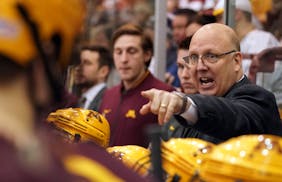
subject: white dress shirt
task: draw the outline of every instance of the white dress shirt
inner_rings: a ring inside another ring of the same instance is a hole
[[[83,93],[81,97],[84,98],[82,97],[86,98],[86,99],[85,103],[83,107],[84,109],[88,109],[88,106],[89,108],[91,102],[96,96],[99,92],[101,90],[105,87],[106,87],[106,83],[100,83],[98,84],[93,86],[84,93]]]

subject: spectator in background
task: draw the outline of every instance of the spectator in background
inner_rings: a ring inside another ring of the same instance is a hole
[[[186,28],[186,33],[185,33],[187,37],[191,36],[200,28],[204,25],[210,23],[215,23],[216,21],[216,17],[212,15],[207,13],[207,14],[204,12],[200,13],[194,18],[194,19]]]
[[[181,84],[180,91],[187,94],[193,94],[198,92],[197,86],[196,75],[195,70],[191,69],[191,67],[187,64],[185,62],[183,58],[187,56],[188,54],[189,47],[190,43],[192,37],[191,36],[186,38],[178,45],[177,58],[177,63],[178,69],[177,71],[179,79]]]
[[[185,31],[186,27],[192,22],[197,15],[197,12],[193,10],[189,9],[178,9],[174,12],[174,16],[172,22],[172,24],[173,40],[176,44],[176,45],[180,43],[180,42],[186,38]]]
[[[273,47],[264,49],[257,54],[253,56],[251,65],[250,66],[250,72],[254,75],[259,72],[264,72],[264,87],[273,92],[276,98],[277,105],[278,105],[281,110],[282,106],[282,61],[281,63],[282,57],[282,46],[277,46],[279,47]]]
[[[189,9],[177,9],[174,13],[174,15],[172,21],[172,33],[173,39],[170,43],[167,50],[167,57],[166,72],[165,79],[169,81],[168,83],[176,87],[179,87],[180,85],[179,79],[177,75],[177,67],[176,63],[177,57],[177,46],[182,40],[186,38],[185,32],[186,28],[194,18],[197,14],[197,12],[193,10]]]
[[[267,19],[265,23],[264,21],[264,25],[265,29],[273,33],[278,40],[279,40],[281,46],[282,44],[282,31],[281,27],[282,21],[282,1],[278,0],[272,0],[272,9],[268,12],[267,13]]]
[[[252,22],[252,17],[253,17],[251,5],[249,1],[241,0],[236,0],[236,8],[235,19],[236,21],[235,30],[239,37],[240,41],[241,51],[243,54],[243,68],[244,72],[249,78],[252,82],[267,89],[268,90],[273,92],[277,97],[281,97],[282,85],[276,83],[282,78],[276,76],[281,74],[282,70],[282,66],[281,62],[276,61],[274,69],[274,73],[268,73],[258,72],[258,73],[250,71],[250,67],[253,59],[256,59],[257,54],[264,49],[273,47],[280,46],[279,42],[272,33],[261,30],[258,30]]]
[[[134,23],[142,27],[144,27],[146,24],[148,20],[149,22],[150,16],[151,18],[153,14],[153,10],[152,8],[148,2],[144,2],[140,1],[135,4],[133,8],[133,17],[131,21],[131,23]]]
[[[275,6],[277,6],[276,2],[272,0],[251,0],[250,3],[251,3],[253,15],[263,24],[265,24],[267,20],[267,13],[273,8],[273,4],[275,4]]]
[[[113,61],[110,52],[105,48],[101,46],[82,46],[80,54],[80,65],[77,67],[76,74],[75,84],[80,88],[81,93],[79,107],[86,109],[96,110],[97,111],[101,102],[102,97],[106,88],[106,83],[107,79],[112,67]]]
[[[110,146],[123,145],[137,145],[145,147],[148,147],[149,142],[144,130],[148,125],[157,123],[157,118],[154,114],[140,115],[139,111],[142,105],[146,103],[147,99],[140,97],[141,91],[154,88],[170,91],[174,90],[174,88],[164,83],[157,79],[148,71],[147,67],[149,66],[153,53],[153,43],[149,36],[147,36],[140,27],[132,24],[125,24],[116,30],[113,35],[112,41],[114,62],[122,82],[118,85],[105,91],[99,111],[104,114],[110,125],[111,129],[111,133]]]
[[[174,13],[178,8],[179,1],[177,0],[169,0],[165,1],[167,2],[166,9],[167,7],[167,16],[168,22],[168,26],[170,29],[172,25],[171,24],[172,20],[174,16]]]
[[[95,45],[102,46],[108,49],[110,48],[110,41],[109,34],[111,34],[113,28],[109,27],[113,25],[106,25],[100,24],[102,25],[95,25],[95,27],[93,27],[89,28],[89,41],[86,43],[90,45]]]

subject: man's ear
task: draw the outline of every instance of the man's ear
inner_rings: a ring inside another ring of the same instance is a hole
[[[152,52],[150,51],[144,51],[145,59],[145,63],[146,63],[152,59]]]
[[[241,69],[242,65],[242,58],[243,58],[241,53],[240,52],[236,52],[234,56],[234,65],[235,63],[234,67],[235,71],[239,71]]]
[[[101,78],[105,78],[106,79],[110,72],[110,70],[109,66],[103,65],[105,66],[100,67],[99,72],[99,74]]]

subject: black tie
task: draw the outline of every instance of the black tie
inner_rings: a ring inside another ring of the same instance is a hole
[[[84,97],[83,97],[79,99],[78,103],[80,108],[84,108],[85,102],[86,102],[86,98]]]

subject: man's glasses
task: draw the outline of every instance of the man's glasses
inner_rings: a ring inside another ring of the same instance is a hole
[[[203,61],[204,65],[206,62],[211,63],[216,63],[220,58],[224,56],[238,51],[235,50],[234,50],[220,54],[206,53],[208,54],[203,55],[200,57],[199,55],[193,54],[189,56],[183,57],[183,60],[189,65],[196,65],[198,62],[199,58]]]

